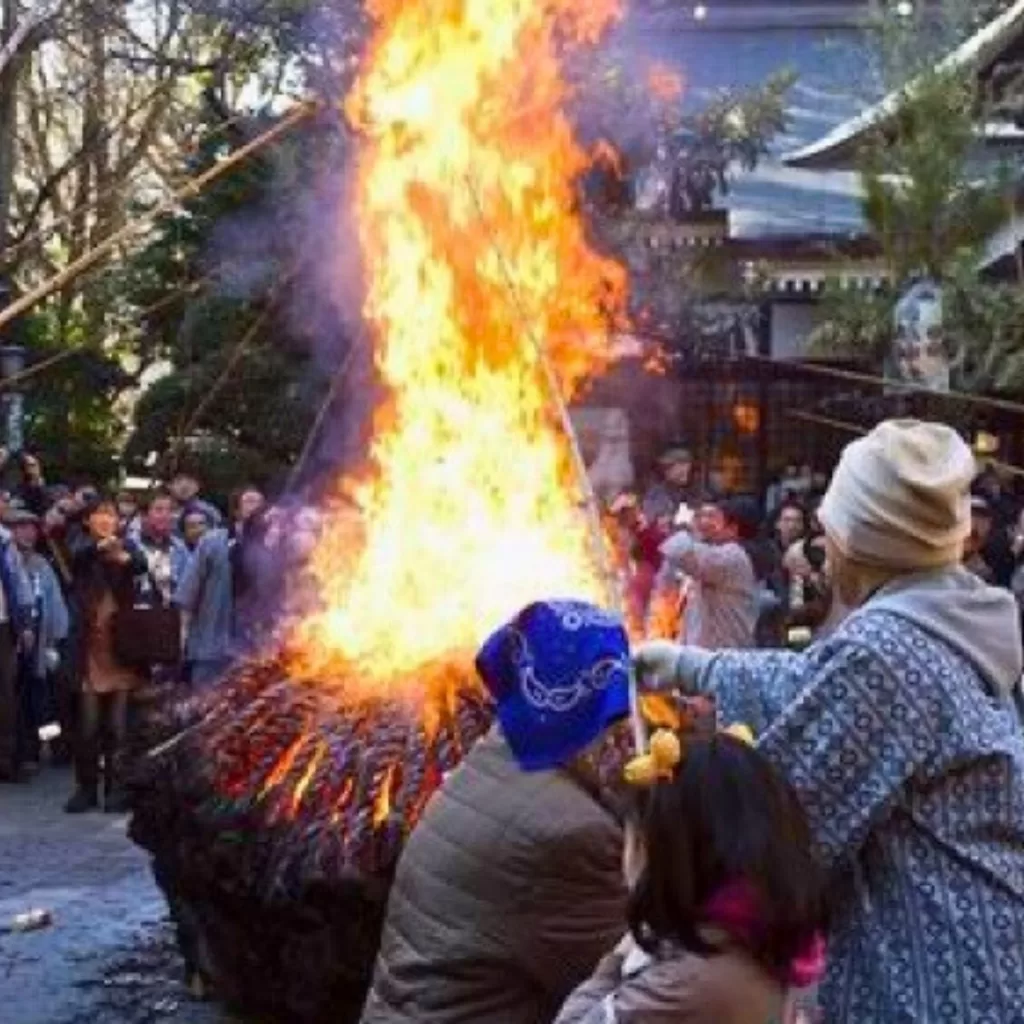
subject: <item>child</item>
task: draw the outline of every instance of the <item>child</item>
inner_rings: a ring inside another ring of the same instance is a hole
[[[821,878],[812,858],[807,824],[795,796],[762,756],[739,736],[721,733],[689,742],[684,753],[675,734],[658,731],[651,740],[651,752],[638,758],[626,775],[642,785],[627,825],[624,869],[630,894],[628,914],[630,933],[565,1004],[555,1024],[772,1024],[786,1019],[789,993],[814,984],[823,970]]]

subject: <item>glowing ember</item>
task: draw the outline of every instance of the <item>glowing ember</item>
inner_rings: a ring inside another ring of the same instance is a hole
[[[563,396],[569,398],[613,359],[607,328],[624,307],[625,272],[590,249],[576,208],[575,180],[589,163],[562,111],[567,90],[559,70],[559,50],[594,41],[616,15],[617,0],[368,0],[377,27],[361,78],[346,103],[346,114],[362,136],[355,203],[367,281],[365,315],[373,330],[377,363],[390,395],[375,417],[370,470],[342,481],[339,490],[363,512],[357,539],[350,521],[331,523],[311,563],[326,610],[295,626],[296,672],[381,691],[409,692],[410,678],[435,680],[465,663],[487,630],[531,600],[546,596],[604,597],[573,475],[538,352],[547,351]]]

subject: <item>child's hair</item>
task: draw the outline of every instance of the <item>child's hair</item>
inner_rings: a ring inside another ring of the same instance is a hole
[[[822,874],[812,855],[808,824],[794,792],[756,749],[731,736],[719,733],[709,738],[691,740],[673,777],[639,793],[634,811],[643,833],[645,863],[631,894],[628,911],[630,927],[638,943],[652,953],[661,942],[673,943],[703,956],[721,951],[707,938],[703,911],[711,898],[729,883],[746,882],[758,899],[756,932],[745,944],[747,950],[770,974],[783,979],[789,966],[823,925]]]

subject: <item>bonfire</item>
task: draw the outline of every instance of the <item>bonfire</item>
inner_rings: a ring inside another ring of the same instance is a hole
[[[354,205],[367,289],[364,312],[386,398],[376,411],[366,464],[338,479],[332,508],[360,510],[330,518],[309,566],[319,597],[317,609],[289,625],[279,651],[235,669],[211,697],[164,710],[141,771],[132,834],[151,851],[197,984],[212,982],[227,999],[283,1019],[355,1021],[367,986],[394,861],[430,795],[490,723],[490,710],[472,671],[472,654],[489,631],[533,599],[570,596],[606,603],[615,600],[567,426],[566,403],[612,363],[609,330],[625,309],[626,278],[622,267],[591,250],[578,211],[576,183],[592,158],[573,138],[559,58],[570,49],[595,42],[617,14],[615,0],[367,0],[375,30],[343,112],[360,137]]]

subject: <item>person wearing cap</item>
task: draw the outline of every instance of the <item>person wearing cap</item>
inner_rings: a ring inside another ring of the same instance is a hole
[[[38,551],[41,521],[38,515],[23,506],[10,509],[3,519],[4,525],[10,529],[31,589],[32,597],[32,630],[36,641],[31,649],[21,651],[18,672],[26,764],[38,763],[40,751],[38,729],[48,721],[47,714],[56,712],[56,696],[51,685],[52,677],[59,664],[58,650],[67,638],[69,631],[69,616],[59,579],[50,564]]]
[[[846,448],[820,508],[833,586],[850,613],[835,631],[803,652],[707,652],[665,643],[640,645],[633,659],[642,686],[668,685],[713,696],[721,723],[746,722],[758,732],[760,748],[795,787],[809,818],[819,858],[830,874],[830,965],[820,993],[824,1017],[831,1024],[894,1021],[946,1024],[1024,1021],[1024,731],[1021,718],[1021,639],[1013,596],[978,580],[959,564],[970,529],[970,488],[975,459],[965,442],[946,425],[889,420]]]
[[[659,476],[645,492],[642,503],[642,511],[646,519],[652,523],[660,522],[670,524],[680,504],[691,503],[697,498],[693,455],[687,448],[675,447],[664,452],[658,459]]]
[[[529,606],[487,640],[475,660],[479,675],[496,702],[497,724],[476,744],[432,798],[402,852],[391,894],[371,990],[362,1017],[362,1024],[533,1024],[554,1019],[565,999],[621,937],[625,920],[625,893],[621,873],[622,831],[613,810],[615,789],[630,753],[629,646],[621,620],[589,604],[554,600]]]
[[[692,519],[685,517],[678,522],[680,529],[661,546],[664,561],[663,578],[670,572],[680,573],[685,577],[686,597],[680,638],[683,643],[710,650],[749,647],[753,645],[760,608],[760,586],[748,546],[755,540],[759,523],[758,509],[751,499],[731,498],[718,501],[704,499]]]

